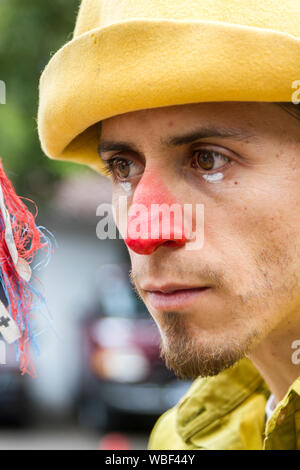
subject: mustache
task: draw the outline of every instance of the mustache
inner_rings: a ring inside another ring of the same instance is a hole
[[[210,268],[209,266],[202,266],[198,271],[178,267],[171,267],[171,271],[164,268],[154,270],[147,276],[156,279],[166,279],[180,282],[183,278],[187,284],[190,282],[194,285],[198,282],[209,285],[216,288],[222,288],[226,287],[225,275],[223,271]],[[145,270],[140,273],[135,271],[131,268],[129,271],[129,278],[132,285],[133,289],[137,294],[140,297],[138,289],[139,283],[139,279],[144,278],[147,274]]]

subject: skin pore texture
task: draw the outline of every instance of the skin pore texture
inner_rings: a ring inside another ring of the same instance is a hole
[[[292,362],[292,343],[300,338],[300,222],[299,218],[300,190],[300,122],[290,113],[273,103],[228,102],[224,103],[204,103],[143,110],[116,116],[103,121],[98,151],[112,177],[114,206],[118,223],[119,196],[127,197],[128,207],[144,198],[149,202],[163,201],[165,193],[179,204],[203,204],[205,215],[203,248],[196,250],[186,249],[189,242],[179,243],[160,240],[149,253],[135,251],[135,245],[127,242],[132,265],[131,278],[133,284],[159,328],[161,339],[161,353],[168,367],[181,377],[213,376],[245,356],[250,358],[261,373],[277,400],[281,400],[291,384],[300,374],[300,366]],[[181,302],[174,301],[171,309],[164,287],[194,289],[193,295],[181,296]]]

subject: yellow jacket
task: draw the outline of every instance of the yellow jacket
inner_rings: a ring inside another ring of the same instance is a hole
[[[157,422],[151,434],[148,446],[149,450],[202,450],[300,450],[300,377],[293,383],[285,397],[279,402],[270,419],[266,422],[265,406],[270,392],[259,373],[248,359],[244,359],[238,363],[214,377],[196,379],[186,394],[177,405],[162,415]]]

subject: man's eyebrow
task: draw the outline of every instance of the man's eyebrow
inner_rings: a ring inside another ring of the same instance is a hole
[[[118,141],[102,140],[98,145],[98,152],[99,154],[110,151],[137,151],[137,150],[134,145],[126,142]]]
[[[167,147],[173,147],[187,144],[202,139],[215,137],[222,138],[231,138],[239,141],[243,141],[255,138],[257,137],[246,129],[234,128],[202,127],[202,128],[193,130],[181,135],[171,136],[160,141],[161,145]],[[103,140],[99,142],[98,149],[99,154],[110,151],[138,151],[134,144],[122,141]]]
[[[223,138],[231,138],[240,141],[244,141],[255,137],[255,135],[246,129],[233,128],[207,127],[203,128],[194,130],[182,135],[170,137],[161,141],[161,144],[170,147],[182,145],[190,143],[196,140],[210,138],[214,137]]]

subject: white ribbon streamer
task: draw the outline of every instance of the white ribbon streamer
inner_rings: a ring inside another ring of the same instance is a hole
[[[5,227],[5,241],[13,262],[19,275],[23,279],[28,282],[31,277],[31,269],[29,263],[24,259],[19,257],[15,243],[12,230],[10,216],[4,202],[4,198],[2,188],[0,184],[0,211],[1,211]]]

